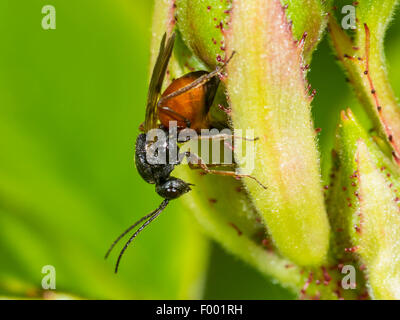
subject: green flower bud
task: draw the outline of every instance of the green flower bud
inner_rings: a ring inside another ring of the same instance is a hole
[[[400,164],[400,107],[388,80],[384,49],[384,41],[386,31],[398,1],[394,0],[383,1],[379,0],[362,0],[352,4],[357,7],[354,19],[356,23],[354,30],[344,30],[337,20],[333,12],[330,16],[329,27],[332,44],[348,75],[350,82],[355,87],[355,92],[360,102],[368,113],[380,135],[392,149],[395,161]],[[340,0],[335,0],[336,8],[341,9],[346,2]]]
[[[320,178],[318,154],[316,147],[315,134],[311,118],[310,105],[312,98],[306,91],[306,83],[301,56],[304,45],[304,41],[295,42],[283,8],[279,1],[270,1],[259,0],[250,2],[244,1],[233,1],[232,17],[227,45],[230,51],[235,50],[237,54],[228,67],[227,87],[231,105],[233,125],[235,129],[253,129],[260,140],[256,145],[255,169],[253,174],[268,185],[268,190],[263,190],[251,181],[245,181],[250,194],[281,254],[300,265],[319,265],[325,260],[328,249],[329,226],[324,206],[324,202]],[[239,164],[241,159],[237,153]]]
[[[347,113],[343,113],[337,136],[338,168],[330,201],[330,215],[334,233],[336,256],[345,261],[359,261],[362,267],[360,271],[367,276],[371,297],[378,299],[400,299],[400,265],[398,258],[400,251],[400,215],[399,200],[397,192],[400,188],[399,171],[396,165],[380,150],[378,146],[359,124],[349,110]]]

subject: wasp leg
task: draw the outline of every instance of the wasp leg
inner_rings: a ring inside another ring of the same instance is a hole
[[[229,142],[224,140],[236,139],[240,139],[244,141],[255,141],[259,140],[259,137],[254,138],[250,138],[232,135],[226,134],[216,134],[214,135],[201,135],[194,138],[192,139],[195,140],[204,140],[209,139],[213,141],[225,141],[226,146],[232,150],[233,150],[233,147],[231,143],[233,141]]]
[[[255,141],[259,140],[259,137],[253,138],[249,138],[232,135],[226,134],[217,134],[213,135],[198,135],[195,137],[185,137],[185,139],[181,140],[178,139],[178,142],[183,142],[181,143],[187,142],[190,140],[206,140],[208,139],[216,141],[221,141],[231,139],[240,139],[246,141]]]
[[[253,138],[249,138],[232,135],[226,134],[217,134],[213,135],[202,135],[198,136],[192,140],[204,140],[209,139],[218,141],[219,140],[238,139],[240,139],[246,141],[255,141],[259,140],[259,137]]]
[[[258,183],[262,188],[267,189],[267,187],[262,184],[256,177],[250,175],[244,174],[239,174],[234,171],[226,171],[209,169],[209,168],[199,156],[193,153],[189,152],[185,152],[185,156],[187,157],[188,161],[189,167],[193,169],[199,169],[199,168],[205,172],[205,173],[210,174],[225,176],[230,176],[236,178],[248,178],[252,179]],[[200,167],[196,167],[196,163],[198,166]]]
[[[234,170],[235,166],[234,164],[226,164],[222,163],[220,164],[208,164],[207,166],[208,168],[215,167],[226,167],[232,170]],[[191,163],[188,162],[189,166],[192,170],[196,170],[198,169],[203,170],[199,164],[195,164]],[[179,164],[181,164],[180,162]]]
[[[217,66],[215,70],[211,72],[200,77],[188,85],[170,94],[160,98],[158,102],[158,106],[159,106],[165,101],[180,95],[194,88],[198,87],[202,85],[214,77],[220,74],[220,73],[227,65],[232,58],[235,53],[236,52],[233,52],[229,59],[222,65],[221,66]]]
[[[190,128],[191,124],[190,120],[183,116],[177,112],[173,110],[168,107],[163,107],[159,105],[158,104],[158,108],[160,112],[164,112],[169,113],[176,117],[180,118],[180,120],[183,120],[188,128]],[[179,119],[174,119],[177,120]]]

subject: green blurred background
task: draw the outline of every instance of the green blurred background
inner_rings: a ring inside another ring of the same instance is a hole
[[[144,113],[149,73],[149,50],[151,34],[152,1],[127,0],[0,0],[0,298],[44,297],[41,289],[42,266],[53,265],[56,269],[57,289],[53,297],[100,299],[269,299],[293,298],[291,294],[225,252],[218,245],[206,239],[190,212],[182,210],[176,200],[159,219],[139,237],[125,255],[118,276],[113,273],[115,254],[106,262],[103,257],[109,245],[122,230],[161,203],[152,186],[145,183],[137,174],[133,162],[134,144]],[[310,81],[318,91],[314,104],[315,126],[323,129],[319,138],[324,180],[328,174],[335,126],[341,109],[351,107],[365,119],[325,39],[314,56]],[[396,92],[400,97],[400,22],[392,24],[387,40],[387,53],[391,80]],[[57,29],[44,31],[41,26],[42,6],[52,4],[57,10]]]

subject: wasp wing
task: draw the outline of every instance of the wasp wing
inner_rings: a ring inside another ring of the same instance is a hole
[[[148,93],[146,111],[144,131],[146,132],[156,127],[157,121],[157,102],[161,92],[163,82],[167,68],[172,52],[174,45],[175,37],[175,33],[173,33],[166,43],[166,35],[165,33],[161,41],[159,53],[155,64],[153,70]]]

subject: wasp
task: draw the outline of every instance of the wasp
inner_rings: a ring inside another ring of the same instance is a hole
[[[223,64],[211,72],[201,71],[192,72],[172,81],[165,91],[161,94],[162,87],[171,55],[174,47],[175,33],[173,33],[167,41],[165,33],[162,39],[157,59],[153,69],[148,91],[145,121],[139,128],[144,132],[138,135],[135,146],[135,165],[140,175],[147,183],[155,185],[156,192],[164,199],[158,208],[140,219],[121,234],[112,244],[105,256],[106,259],[114,247],[123,237],[141,223],[143,223],[124,245],[118,257],[115,267],[115,273],[117,273],[122,256],[130,244],[140,232],[161,214],[171,200],[178,198],[190,191],[193,185],[170,175],[176,166],[182,162],[182,156],[178,161],[159,164],[153,164],[148,161],[149,153],[155,152],[167,155],[174,149],[180,156],[178,143],[187,141],[175,141],[172,145],[168,139],[167,131],[171,123],[175,124],[178,130],[183,130],[189,128],[198,132],[202,129],[210,128],[211,122],[209,111],[215,97],[220,81],[219,76],[222,70],[226,66],[233,55]],[[228,176],[239,178],[246,177],[252,178],[265,188],[254,176],[239,174],[233,171],[223,171],[213,170],[196,155],[187,151],[183,156],[191,159],[189,163],[191,168],[195,168],[193,161],[206,173]],[[157,128],[166,131],[167,140],[155,151],[150,151],[153,141],[148,139],[149,131]],[[198,136],[197,139],[227,139],[226,135],[221,134],[212,136]]]

